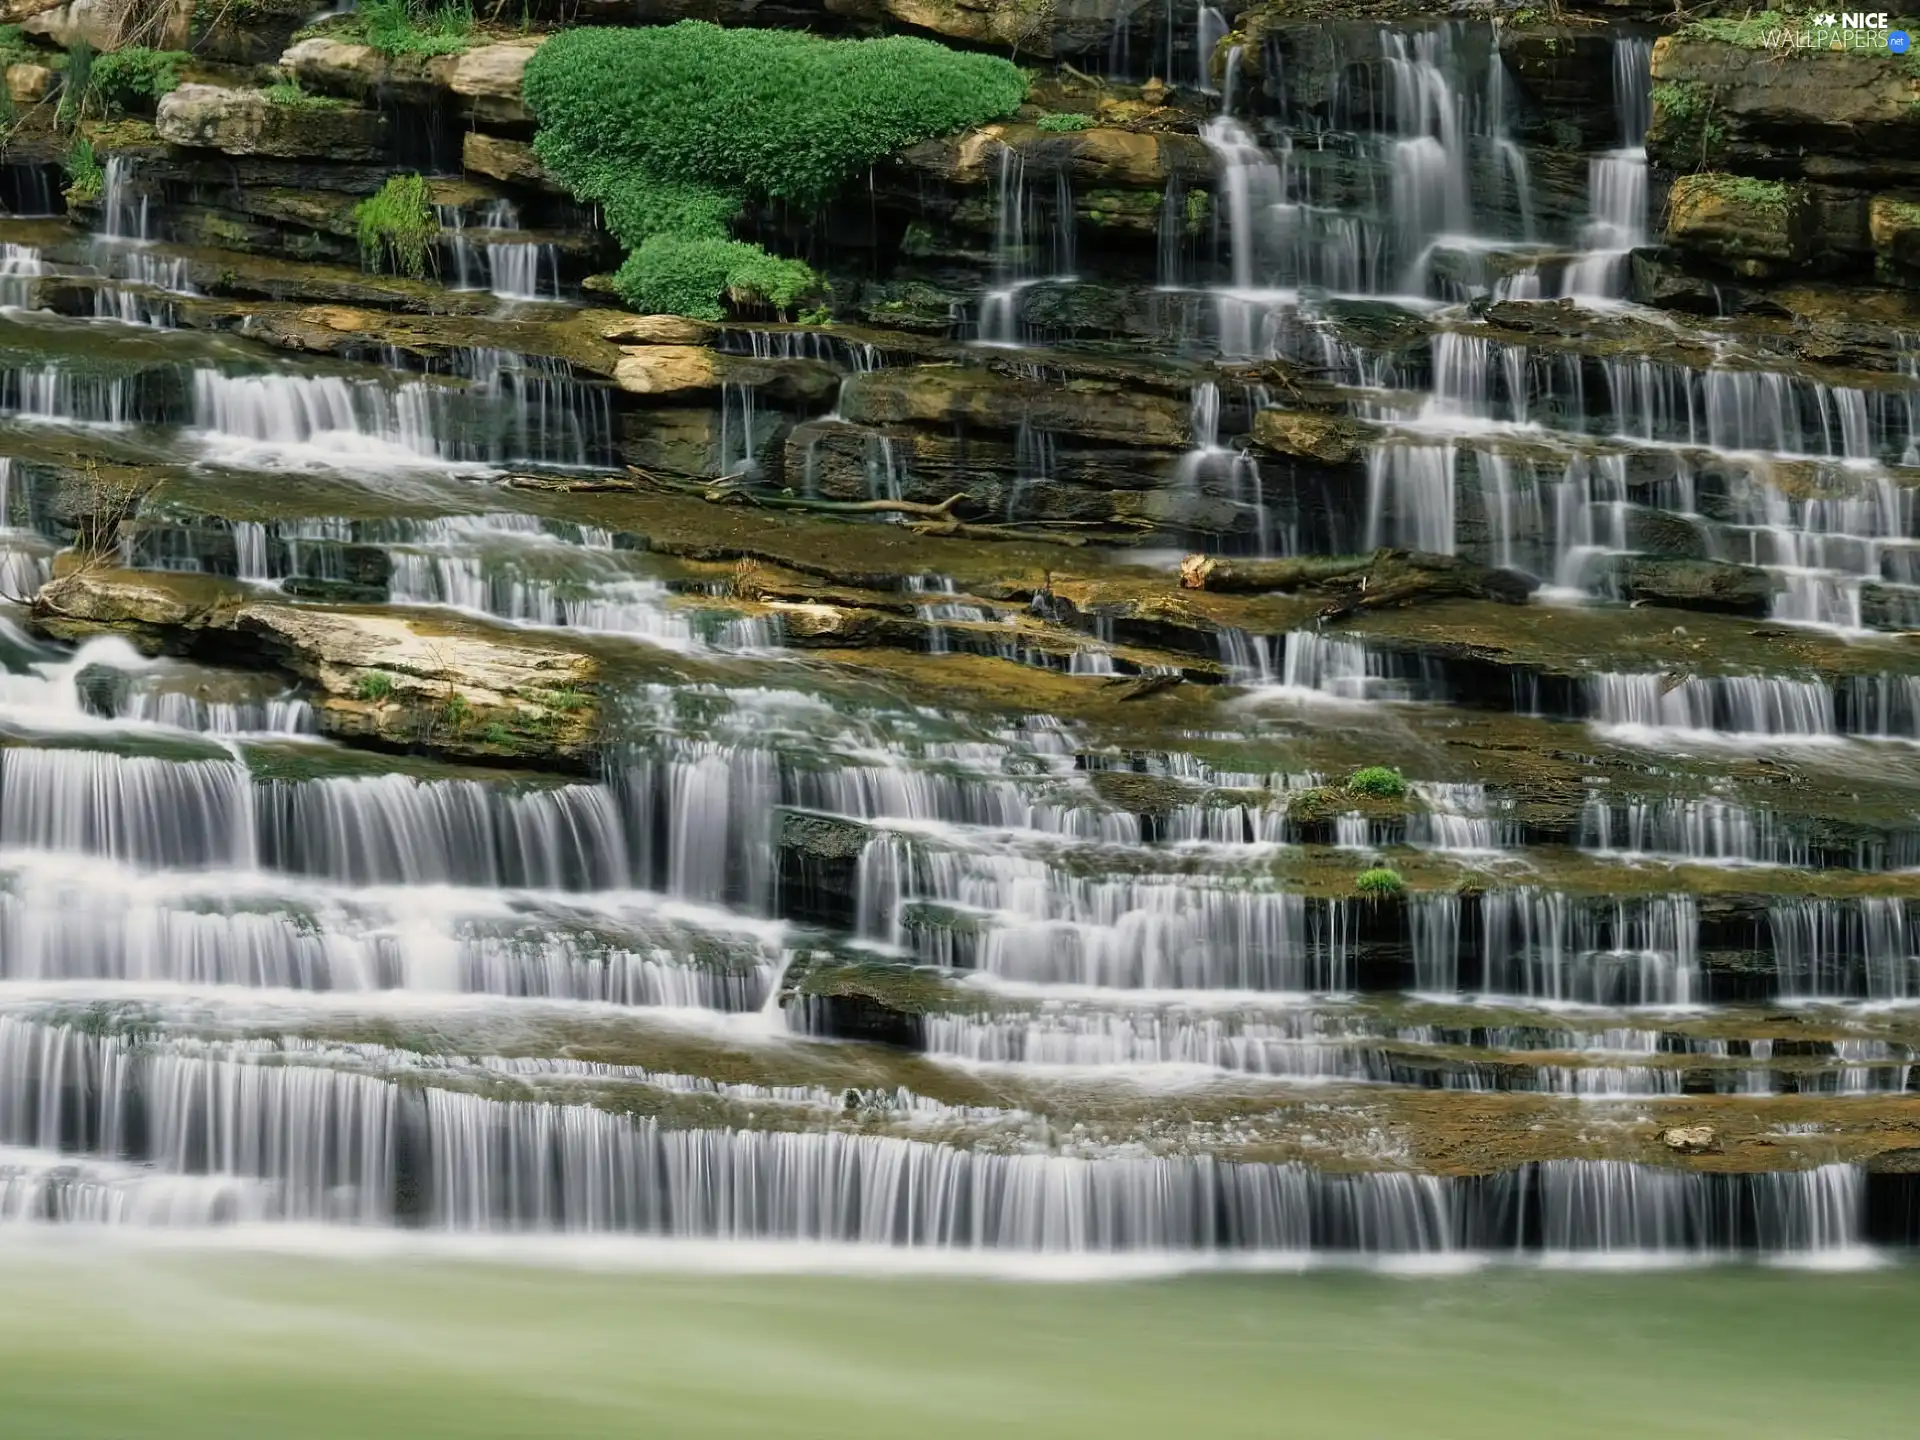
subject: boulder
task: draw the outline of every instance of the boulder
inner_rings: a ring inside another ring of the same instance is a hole
[[[1613,581],[1623,598],[1658,605],[1759,616],[1767,615],[1778,584],[1768,572],[1756,567],[1716,561],[1645,556],[1620,556],[1615,561]]]
[[[1212,153],[1196,135],[1172,133],[1147,133],[1105,127],[1072,132],[1044,131],[1033,125],[1008,123],[987,126],[956,137],[925,142],[908,148],[898,159],[911,170],[928,173],[949,184],[971,187],[998,183],[1003,154],[1010,149],[1024,161],[1028,178],[1066,173],[1078,187],[1108,190],[1144,189],[1163,190],[1171,179],[1206,185],[1216,178]]]
[[[388,125],[385,115],[345,105],[275,102],[260,90],[226,88],[202,84],[186,84],[160,99],[154,127],[161,138],[172,144],[238,156],[319,157],[350,162],[376,160],[385,153]]]
[[[51,68],[37,64],[20,63],[7,66],[5,75],[6,85],[15,105],[32,105],[44,100],[53,88],[55,73]]]
[[[1716,173],[1702,173],[1678,177],[1671,188],[1666,236],[1668,243],[1749,278],[1767,278],[1801,267],[1811,255],[1813,228],[1807,199],[1800,186]]]
[[[462,165],[466,171],[501,183],[536,187],[555,193],[566,193],[547,175],[530,143],[487,135],[477,131],[468,131],[462,140]]]
[[[522,95],[523,76],[528,62],[540,43],[539,39],[522,42],[483,46],[459,54],[449,81],[452,92],[467,101],[467,110],[477,124],[532,126],[534,118]]]
[[[292,74],[302,87],[316,93],[368,101],[385,97],[417,105],[431,105],[448,90],[457,57],[451,56],[388,55],[366,44],[316,35],[296,43],[280,57],[279,67]]]
[[[614,379],[621,389],[634,394],[650,396],[678,395],[716,390],[721,384],[719,359],[713,351],[697,345],[659,344],[624,348],[614,370]]]
[[[1668,1127],[1661,1132],[1660,1139],[1669,1149],[1686,1154],[1697,1154],[1706,1153],[1716,1148],[1716,1134],[1712,1126],[1702,1125]]]

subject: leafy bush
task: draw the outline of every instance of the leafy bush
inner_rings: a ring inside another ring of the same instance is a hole
[[[392,696],[394,688],[393,678],[384,672],[378,671],[368,671],[358,677],[355,689],[356,698],[368,702],[383,702]]]
[[[1354,880],[1355,889],[1362,895],[1375,897],[1401,893],[1405,887],[1401,876],[1391,868],[1375,867],[1359,873]]]
[[[807,208],[824,204],[844,181],[904,146],[1002,116],[1020,104],[1026,82],[1014,65],[994,57],[957,53],[929,41],[898,37],[859,41],[829,40],[802,32],[722,29],[702,21],[643,29],[585,28],[563,32],[543,44],[528,64],[523,90],[540,123],[535,148],[549,171],[578,198],[601,206],[608,227],[632,252],[614,280],[624,299],[638,308],[721,319],[720,296],[786,308],[807,291],[812,271],[731,237],[730,224],[750,201],[771,200]]]
[[[424,276],[430,267],[439,228],[425,179],[416,174],[390,178],[378,193],[354,207],[358,242],[366,265],[377,270],[390,265],[394,272],[418,279]]]
[[[91,57],[91,93],[98,98],[100,108],[109,113],[151,112],[160,98],[178,87],[181,82],[179,66],[192,58],[183,52],[160,51],[141,46],[131,46]]]
[[[1096,118],[1090,115],[1079,113],[1054,113],[1043,116],[1035,122],[1037,128],[1044,131],[1057,132],[1075,132],[1095,128],[1098,124]]]
[[[1385,799],[1399,798],[1406,793],[1406,782],[1397,770],[1379,766],[1370,766],[1355,771],[1348,779],[1346,788],[1350,793]]]
[[[469,4],[452,3],[430,8],[413,0],[366,0],[358,6],[359,30],[368,45],[386,54],[428,56],[458,52],[466,47],[472,37],[474,18]]]
[[[75,139],[64,160],[64,169],[70,179],[63,193],[70,205],[83,205],[97,200],[104,186],[105,175],[89,141],[82,137]]]

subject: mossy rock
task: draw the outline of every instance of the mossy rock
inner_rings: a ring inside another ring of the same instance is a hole
[[[1723,265],[1735,274],[1751,278],[1767,278],[1801,268],[1813,253],[1814,228],[1810,202],[1802,186],[1720,173],[1703,173],[1676,178],[1671,190],[1666,238],[1669,244]]]

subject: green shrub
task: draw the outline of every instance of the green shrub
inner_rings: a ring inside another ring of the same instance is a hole
[[[362,258],[375,271],[390,266],[394,272],[418,279],[424,277],[431,266],[439,228],[425,179],[417,174],[393,177],[372,197],[359,203],[353,211]]]
[[[470,5],[459,2],[430,7],[415,0],[365,0],[358,6],[359,30],[368,45],[386,54],[428,56],[458,52],[466,47],[472,38],[474,19]]]
[[[69,181],[63,192],[69,205],[85,205],[97,200],[104,186],[105,175],[89,141],[84,136],[74,140],[63,162]]]
[[[1385,799],[1399,798],[1406,793],[1406,781],[1397,770],[1379,766],[1369,766],[1356,771],[1347,779],[1346,788],[1350,793]]]
[[[384,672],[376,671],[368,671],[359,677],[356,685],[355,694],[358,699],[369,702],[383,702],[392,695],[394,688],[393,678]]]
[[[540,123],[535,147],[547,169],[578,198],[601,206],[607,227],[631,252],[613,282],[623,298],[637,309],[722,319],[721,297],[787,309],[815,282],[800,261],[778,259],[731,236],[731,223],[751,201],[775,201],[806,209],[823,205],[846,180],[905,146],[1006,115],[1021,102],[1026,82],[1016,67],[995,57],[962,54],[920,39],[828,40],[802,32],[722,29],[702,21],[643,29],[584,28],[562,32],[542,45],[529,62],[523,90]]]
[[[1079,113],[1055,113],[1043,116],[1035,122],[1037,129],[1053,132],[1075,132],[1095,128],[1099,123],[1093,116]]]
[[[178,87],[181,82],[179,66],[192,58],[183,52],[159,51],[142,46],[131,46],[98,55],[91,60],[91,89],[101,109],[110,115],[137,111],[151,113],[160,98]]]
[[[1354,880],[1355,889],[1362,895],[1374,897],[1401,893],[1405,887],[1401,876],[1391,868],[1375,867],[1359,873]]]

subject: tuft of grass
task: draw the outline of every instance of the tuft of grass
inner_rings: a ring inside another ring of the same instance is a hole
[[[357,205],[353,212],[361,254],[368,267],[377,271],[390,266],[393,272],[417,279],[423,278],[432,266],[434,245],[440,230],[425,178],[415,174],[391,177],[375,195]]]
[[[447,3],[431,6],[412,0],[363,0],[358,9],[359,31],[368,45],[390,56],[429,56],[456,53],[466,48],[473,38],[474,16],[469,3]]]
[[[104,186],[105,174],[89,140],[79,136],[73,142],[63,162],[69,181],[63,193],[70,206],[91,204],[98,199]]]
[[[1379,766],[1369,766],[1355,771],[1348,779],[1345,787],[1349,793],[1384,799],[1392,799],[1404,796],[1407,786],[1404,777],[1396,770]]]
[[[1038,129],[1051,132],[1076,132],[1094,128],[1099,124],[1094,116],[1081,113],[1062,112],[1044,115],[1034,123]]]
[[[355,697],[362,701],[376,703],[384,702],[392,696],[394,689],[394,683],[391,675],[378,671],[369,671],[359,676],[355,689]]]
[[[1397,871],[1386,867],[1374,867],[1361,872],[1354,879],[1355,890],[1363,896],[1376,897],[1402,893],[1405,888],[1404,881]]]
[[[283,107],[316,109],[321,108],[344,108],[347,103],[334,97],[315,94],[304,90],[297,78],[291,77],[268,86],[262,92],[271,104]]]

